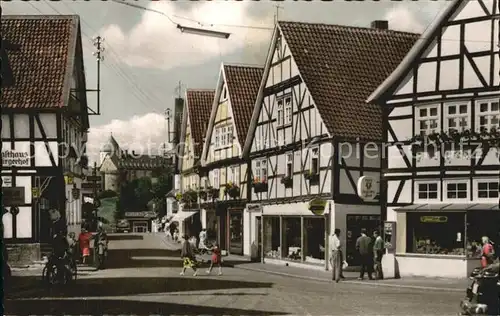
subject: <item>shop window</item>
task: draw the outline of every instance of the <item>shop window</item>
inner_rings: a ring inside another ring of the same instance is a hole
[[[500,244],[500,233],[498,228],[500,227],[500,212],[493,210],[476,210],[467,212],[467,256],[471,258],[480,258],[482,245],[481,238],[485,236],[489,237],[491,241],[497,245]]]
[[[290,153],[286,154],[286,172],[285,176],[288,177],[292,177],[293,173],[293,153]]]
[[[464,183],[447,183],[447,198],[450,199],[466,199],[468,194],[468,192],[467,183],[463,182]]]
[[[301,221],[300,217],[284,217],[283,220],[282,235],[283,233],[282,240],[283,243],[282,248],[283,252],[282,254],[282,258],[290,260],[300,261],[302,260],[301,237]]]
[[[417,125],[421,136],[432,134],[439,131],[439,113],[437,105],[433,105],[429,106],[421,106],[417,109],[416,113]]]
[[[277,259],[281,258],[280,249],[280,217],[263,217],[264,231],[263,245],[264,249],[264,256],[268,258],[273,258]]]
[[[304,247],[303,251],[304,253],[305,261],[309,263],[324,264],[325,252],[325,220],[322,218],[304,218],[304,242],[303,240]]]
[[[425,200],[432,199],[437,199],[438,197],[438,184],[436,183],[419,183],[418,186],[418,198],[421,199]]]
[[[465,233],[465,212],[429,212],[419,213],[407,213],[407,253],[429,254],[452,255],[465,255],[464,247],[465,243],[464,239]]]
[[[499,183],[496,181],[489,182],[483,181],[485,182],[478,182],[477,186],[478,198],[498,198],[499,196]]]

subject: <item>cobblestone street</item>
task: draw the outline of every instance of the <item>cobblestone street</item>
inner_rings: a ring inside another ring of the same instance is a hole
[[[458,288],[440,289],[434,284],[435,289],[412,287],[399,287],[396,279],[393,286],[381,286],[348,282],[336,284],[312,279],[301,279],[283,275],[278,275],[255,270],[256,264],[227,260],[235,267],[225,267],[223,276],[207,276],[204,267],[195,278],[189,270],[184,277],[179,275],[181,264],[178,251],[169,249],[160,235],[137,235],[129,234],[110,236],[109,269],[98,271],[85,270],[80,275],[75,285],[49,290],[42,286],[40,272],[36,270],[15,271],[15,288],[5,300],[5,315],[32,315],[61,314],[70,315],[93,314],[184,314],[281,315],[447,315],[457,314],[459,301],[463,295]]]

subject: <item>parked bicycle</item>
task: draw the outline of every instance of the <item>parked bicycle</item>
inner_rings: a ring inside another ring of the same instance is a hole
[[[42,279],[45,284],[49,286],[59,284],[63,285],[76,281],[77,277],[77,264],[75,260],[68,254],[62,257],[51,254],[48,259],[48,262],[46,263],[42,272]]]

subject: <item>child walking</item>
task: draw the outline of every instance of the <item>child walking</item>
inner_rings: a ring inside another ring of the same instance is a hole
[[[218,275],[222,275],[221,255],[221,251],[218,244],[214,244],[214,246],[210,249],[212,252],[212,254],[210,266],[208,270],[206,271],[208,275],[209,274],[210,274],[213,268],[214,264],[217,264],[219,268],[219,272]]]

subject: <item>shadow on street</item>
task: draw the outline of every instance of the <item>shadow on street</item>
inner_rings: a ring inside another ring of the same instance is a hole
[[[6,298],[18,299],[23,298],[62,297],[70,298],[73,297],[95,297],[130,296],[141,294],[161,293],[195,291],[254,288],[271,288],[273,283],[253,282],[218,279],[213,278],[169,277],[106,278],[79,279],[73,284],[48,288],[43,285],[40,277],[36,276],[13,277],[13,287],[10,293],[6,293]]]
[[[285,315],[286,313],[251,310],[228,308],[223,308],[204,306],[182,304],[149,302],[124,300],[104,300],[100,299],[92,300],[83,300],[79,299],[63,300],[54,299],[42,300],[29,299],[16,301],[8,300],[4,302],[5,310],[5,314],[26,315],[38,314],[39,315],[61,315],[65,314],[78,315],[101,315],[105,314],[124,315],[207,315]]]
[[[108,234],[108,236],[107,236],[109,241],[113,241],[132,240],[143,240],[144,238],[144,237],[140,235],[128,234]]]

